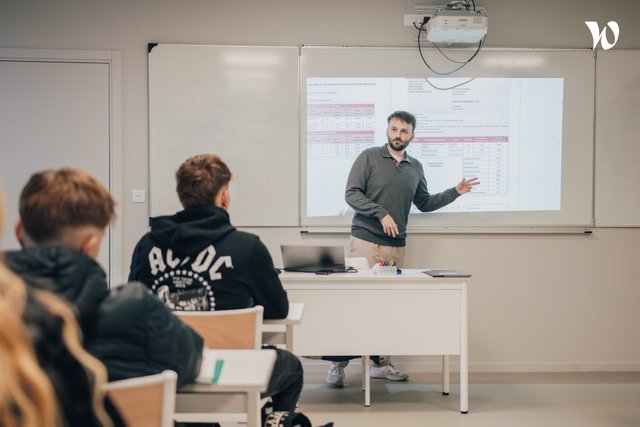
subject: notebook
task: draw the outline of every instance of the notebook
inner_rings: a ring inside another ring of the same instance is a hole
[[[437,270],[434,269],[430,270],[426,270],[422,272],[433,277],[471,277],[470,273],[449,269],[443,269]]]
[[[290,245],[281,245],[283,265],[285,271],[296,272],[307,272],[321,274],[337,273],[346,272],[344,250],[344,246],[312,246]]]
[[[217,383],[223,366],[224,360],[219,358],[215,351],[207,348],[203,348],[200,371],[194,381],[194,382],[204,384],[215,384]]]

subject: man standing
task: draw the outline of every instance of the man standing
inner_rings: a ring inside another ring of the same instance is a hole
[[[355,211],[352,223],[350,245],[352,257],[366,257],[370,266],[382,261],[396,261],[399,268],[404,266],[406,238],[406,228],[412,202],[422,212],[434,211],[449,204],[462,194],[471,191],[472,187],[479,184],[477,178],[463,179],[456,186],[436,194],[429,194],[422,165],[418,160],[408,155],[405,151],[415,136],[416,119],[413,114],[403,111],[396,111],[389,116],[387,134],[388,143],[381,147],[369,148],[361,153],[354,162],[347,181],[345,197],[346,201]],[[392,365],[389,358],[385,357],[374,362],[370,372],[372,377],[400,381],[408,379],[408,375],[400,372]],[[344,368],[348,364],[348,360],[332,363],[327,380],[330,384],[334,382],[339,384],[344,381]]]
[[[231,173],[228,167],[218,156],[205,154],[192,157],[183,162],[176,173],[177,191],[183,210],[174,215],[152,218],[150,232],[143,236],[134,250],[129,279],[143,281],[171,310],[197,311],[239,309],[259,305],[264,306],[264,319],[286,318],[288,311],[288,300],[267,249],[256,235],[236,230],[231,224],[227,210],[230,204],[229,184]],[[303,384],[303,372],[301,363],[292,353],[275,348],[277,355],[276,363],[266,394],[272,397],[274,410],[294,412]]]

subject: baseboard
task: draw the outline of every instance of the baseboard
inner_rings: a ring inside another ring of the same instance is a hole
[[[610,362],[606,363],[598,362],[577,362],[577,371],[580,372],[636,372],[640,371],[640,362]]]
[[[524,362],[505,362],[501,363],[469,363],[469,373],[526,373],[549,372],[640,372],[640,362]],[[407,372],[442,372],[442,360],[421,362],[415,361],[403,361],[401,357],[394,357],[394,364],[400,369]],[[306,372],[326,372],[329,362],[325,361],[302,358],[303,366]],[[361,358],[351,360],[347,370],[361,369]],[[459,372],[459,364],[452,356],[451,372]]]

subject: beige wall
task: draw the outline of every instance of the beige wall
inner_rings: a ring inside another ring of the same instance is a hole
[[[640,282],[632,270],[640,255],[640,229],[596,229],[592,236],[564,235],[479,235],[419,234],[410,237],[407,263],[410,268],[426,265],[453,266],[475,273],[469,295],[470,361],[472,370],[640,370],[640,341],[635,328],[640,322]],[[330,45],[413,46],[414,30],[402,26],[403,14],[414,12],[414,4],[436,4],[436,1],[380,0],[271,0],[267,1],[171,0],[73,0],[0,0],[0,48],[106,49],[122,51],[122,166],[122,194],[129,195],[133,188],[148,188],[147,73],[146,46],[151,42],[250,45]],[[609,20],[617,20],[622,31],[616,48],[640,49],[640,28],[635,21],[640,15],[640,1],[477,0],[477,5],[486,7],[490,22],[487,46],[565,48],[591,48],[591,37],[583,21],[596,19],[602,26]],[[122,200],[123,264],[128,267],[130,252],[147,225],[147,206]],[[255,229],[264,239],[279,264],[278,244],[301,240],[297,229]],[[316,237],[317,241],[346,242],[346,236]],[[429,359],[399,358],[401,364],[422,363]]]

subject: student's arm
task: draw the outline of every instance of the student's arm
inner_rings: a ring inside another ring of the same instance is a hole
[[[200,367],[203,344],[202,338],[170,312],[145,286],[138,282],[114,289],[111,293],[100,305],[96,318],[96,324],[87,344],[89,351],[105,364],[111,381],[158,373],[166,369],[175,370],[178,375],[178,385],[186,384],[197,376]]]
[[[178,378],[178,386],[185,384],[193,380],[198,374],[200,369],[203,346],[203,339],[194,331],[173,314],[157,297],[148,292],[146,299],[148,326],[148,350],[152,357],[152,361],[160,370],[169,369],[176,371]]]
[[[264,308],[264,319],[279,319],[286,318],[289,310],[289,304],[286,292],[283,288],[277,273],[274,267],[272,259],[265,245],[256,237],[251,246],[250,261],[250,269],[252,281],[251,295],[255,305],[262,305]]]

